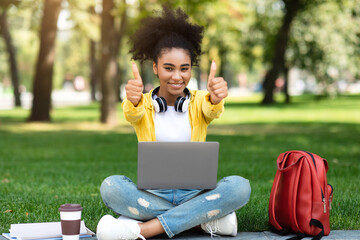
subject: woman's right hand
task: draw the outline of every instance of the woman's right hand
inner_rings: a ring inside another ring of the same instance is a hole
[[[126,96],[129,101],[132,102],[134,106],[137,106],[142,96],[144,85],[143,87],[142,79],[139,73],[136,63],[132,63],[132,71],[135,79],[129,80],[125,87],[126,92]]]

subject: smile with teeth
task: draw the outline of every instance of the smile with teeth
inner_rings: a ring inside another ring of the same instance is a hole
[[[182,87],[183,83],[169,83],[171,86],[177,88]]]

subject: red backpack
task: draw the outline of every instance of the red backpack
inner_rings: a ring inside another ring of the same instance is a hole
[[[299,233],[294,239],[300,239],[306,236],[316,236],[312,239],[319,239],[324,235],[330,234],[329,213],[331,208],[331,204],[333,192],[332,186],[327,184],[327,179],[326,175],[328,168],[328,164],[326,160],[315,154],[304,151],[289,151],[279,155],[277,159],[277,170],[271,191],[269,203],[269,223],[281,234],[286,234],[290,232]]]

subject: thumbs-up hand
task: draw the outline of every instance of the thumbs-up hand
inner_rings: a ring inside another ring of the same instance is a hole
[[[137,67],[136,63],[132,63],[132,71],[135,79],[129,80],[125,87],[126,92],[126,96],[129,101],[133,103],[134,106],[137,106],[142,96],[144,86],[143,85],[142,80]]]
[[[208,81],[207,88],[210,94],[210,99],[211,103],[215,105],[219,103],[220,103],[220,101],[228,96],[228,91],[227,82],[221,77],[215,77],[216,69],[216,65],[215,61],[212,61]]]

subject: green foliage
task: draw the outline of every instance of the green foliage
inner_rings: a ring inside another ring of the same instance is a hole
[[[4,9],[8,8],[13,5],[17,5],[22,1],[18,0],[2,0],[0,3],[0,8]]]
[[[70,11],[68,13],[69,15],[67,20],[72,25],[69,30],[72,32],[73,29],[77,32],[75,34],[80,36],[86,39],[91,39],[95,41],[100,41],[100,18],[99,14],[95,11],[96,5],[95,1],[91,0],[76,1],[72,0],[68,0],[68,2],[63,9]],[[75,42],[73,39],[67,42]],[[91,9],[91,8],[93,8],[93,13]]]
[[[331,1],[303,1],[304,7],[295,18],[291,28],[290,41],[286,53],[286,63],[288,67],[296,67],[300,69],[305,70],[310,74],[314,75],[317,81],[322,87],[322,91],[326,93],[331,91],[331,88],[335,89],[334,84],[338,81],[344,79],[350,82],[359,77],[359,53],[360,40],[359,27],[360,15],[359,5],[355,1],[347,0],[333,0]],[[249,6],[255,14],[255,18],[247,24],[247,32],[242,39],[243,48],[242,55],[247,65],[251,67],[255,63],[261,62],[260,68],[264,68],[270,62],[273,52],[275,38],[285,11],[285,7],[283,1],[274,0],[270,1],[253,1]]]
[[[130,66],[130,57],[127,53],[129,46],[128,41],[129,37],[137,28],[141,19],[160,9],[162,4],[166,3],[174,7],[182,7],[189,14],[192,21],[205,26],[203,46],[203,54],[200,64],[200,68],[204,81],[208,72],[210,60],[215,59],[218,63],[219,73],[232,85],[237,87],[237,76],[241,73],[247,73],[250,84],[262,81],[263,74],[272,56],[275,37],[282,20],[286,8],[283,0],[257,0],[253,1],[239,0],[202,0],[192,1],[176,0],[172,1],[160,0],[147,1],[143,0],[128,1],[126,6],[122,0],[115,0],[116,7],[112,13],[115,17],[116,26],[119,26],[121,15],[126,8],[128,25],[118,63],[122,67],[124,80],[131,78],[131,71],[126,71]],[[360,52],[360,6],[357,1],[349,0],[313,1],[303,0],[307,7],[296,16],[292,26],[289,46],[286,55],[287,64],[291,67],[296,67],[306,71],[316,77],[317,81],[323,84],[324,91],[330,91],[329,86],[342,79],[353,81],[359,78]],[[60,15],[56,52],[55,73],[55,87],[59,88],[66,73],[70,72],[73,76],[81,75],[88,79],[89,71],[89,50],[88,43],[90,39],[96,41],[99,47],[100,35],[100,25],[101,1],[87,0],[80,1],[68,0],[63,2],[63,10]],[[16,50],[21,83],[30,91],[38,52],[39,44],[38,36],[42,14],[43,0],[26,1],[4,0],[0,3],[0,8],[7,7],[10,28]],[[9,78],[10,74],[6,63],[7,57],[4,45],[0,39],[0,83],[5,78]],[[98,60],[101,54],[98,50],[97,56]]]
[[[53,109],[53,124],[27,124],[23,122],[29,111],[20,109],[0,111],[0,170],[0,232],[7,232],[11,223],[41,222],[59,221],[58,207],[66,202],[81,203],[84,208],[83,218],[90,229],[95,230],[98,220],[105,214],[114,214],[103,205],[99,191],[99,186],[105,177],[115,174],[125,174],[136,181],[136,137],[130,125],[124,120],[120,107],[118,112],[120,121],[119,125],[111,129],[98,124],[98,104],[87,106]],[[260,95],[246,99],[228,99],[223,116],[210,125],[207,141],[220,141],[219,178],[233,174],[244,176],[250,180],[252,191],[249,203],[237,213],[239,221],[239,231],[261,231],[268,230],[268,202],[273,179],[276,171],[276,159],[279,154],[288,150],[307,150],[318,154],[329,161],[328,181],[334,186],[334,198],[332,206],[330,223],[333,230],[360,229],[359,220],[360,214],[358,177],[360,173],[359,160],[360,152],[357,134],[360,130],[360,96],[343,96],[335,100],[325,100],[314,103],[312,95],[295,98],[293,105],[279,104],[270,107],[258,106]]]
[[[20,84],[24,85],[26,89],[31,90],[33,74],[35,66],[34,64],[38,55],[39,41],[37,31],[39,28],[39,24],[41,17],[41,7],[42,5],[40,1],[32,1],[31,4],[27,1],[23,1],[16,5],[12,5],[7,11],[9,28],[12,35],[13,44],[16,50],[17,63],[20,79]],[[10,74],[7,66],[5,69],[5,62],[0,69],[0,83],[4,77],[10,78]],[[8,60],[6,51],[0,51],[0,59]],[[5,49],[5,44],[0,44],[0,48],[1,50]],[[0,42],[2,42],[1,37]]]
[[[340,79],[347,78],[346,73],[355,76],[359,75],[359,54],[353,54],[360,51],[360,47],[359,28],[360,18],[354,17],[353,12],[359,11],[358,4],[352,1],[342,1],[341,5],[335,1],[329,1],[311,8],[306,11],[300,13],[293,26],[292,36],[289,49],[287,53],[287,58],[290,66],[295,66],[307,70],[315,76],[319,82],[324,85],[324,92],[329,92],[328,86]]]
[[[89,59],[86,54],[87,54],[89,47],[89,39],[83,37],[80,32],[76,32],[68,36],[64,35],[65,39],[58,39],[57,45],[58,51],[55,67],[55,71],[54,88],[61,88],[64,77],[68,72],[74,77],[78,76],[82,76],[86,78],[89,76]],[[74,44],[68,44],[70,40]],[[76,52],[76,54],[73,53]]]
[[[5,73],[7,72],[8,67],[8,63],[7,56],[4,54],[0,54],[0,79],[3,79],[5,77]],[[0,41],[0,49],[6,48],[5,47],[5,43],[2,41]]]

